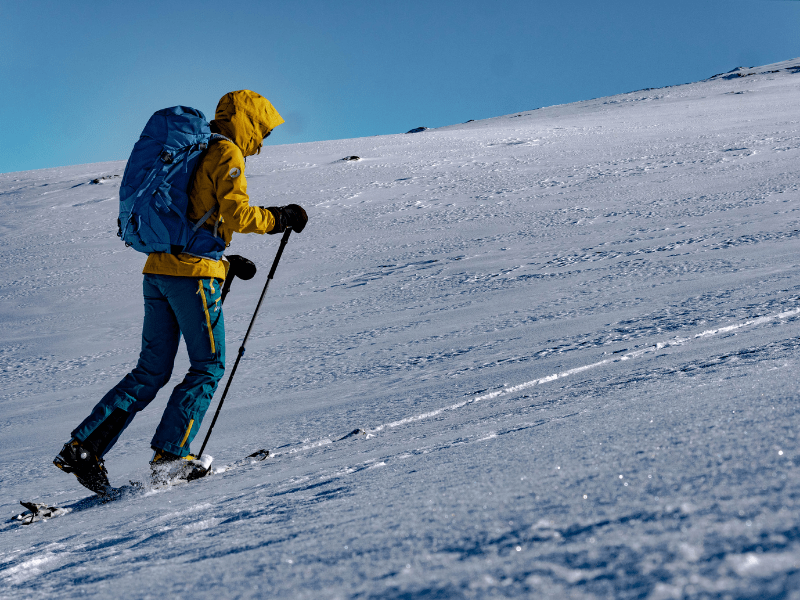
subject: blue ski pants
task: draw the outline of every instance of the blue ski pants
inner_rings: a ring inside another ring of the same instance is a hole
[[[89,440],[100,456],[105,455],[139,411],[146,407],[171,377],[181,335],[185,340],[191,367],[181,383],[174,388],[151,443],[151,447],[186,457],[224,371],[225,361],[225,343],[224,324],[220,298],[222,281],[214,279],[145,274],[143,284],[145,310],[141,351],[136,367],[102,398],[89,415],[72,433],[73,437],[82,442]]]

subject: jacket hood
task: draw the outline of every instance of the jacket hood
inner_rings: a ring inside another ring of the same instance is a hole
[[[240,90],[231,92],[222,97],[217,106],[214,119],[212,123],[219,132],[233,141],[241,150],[244,156],[249,156],[259,152],[263,142],[263,138],[273,129],[285,121],[268,100],[262,96],[249,90]]]

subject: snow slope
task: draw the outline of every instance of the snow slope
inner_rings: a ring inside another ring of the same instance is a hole
[[[123,247],[114,233],[121,162],[0,175],[0,377],[0,510],[11,517],[21,499],[72,507],[73,514],[24,527],[7,521],[0,526],[0,598],[507,598],[800,597],[800,451],[797,446],[800,350],[800,75],[800,60],[693,84],[625,94],[411,134],[272,147],[248,161],[247,175],[255,204],[301,203],[311,215],[307,230],[291,238],[208,449],[219,471],[207,479],[81,511],[85,490],[49,463],[71,430],[137,359],[142,309],[139,274],[145,257]],[[231,248],[262,267],[254,281],[235,281],[225,307],[230,366],[277,248],[276,236],[238,236]],[[150,439],[169,392],[189,364],[182,352],[171,385],[137,418],[106,459],[113,484],[146,477]],[[224,466],[263,446],[272,452],[270,459],[225,472]]]

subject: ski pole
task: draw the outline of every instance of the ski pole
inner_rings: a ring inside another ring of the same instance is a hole
[[[242,343],[239,349],[237,357],[227,382],[215,413],[199,453],[197,457],[202,457],[202,455],[221,410],[239,363],[245,351],[245,346],[250,334],[267,291],[270,283],[273,278],[283,251],[288,241],[291,232],[291,228],[287,228],[282,237],[281,242],[262,292]]]

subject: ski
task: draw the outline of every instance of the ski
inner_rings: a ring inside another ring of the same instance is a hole
[[[157,489],[168,488],[178,484],[184,484],[219,473],[225,472],[263,460],[269,457],[269,450],[261,449],[241,459],[235,461],[216,470],[210,469],[211,457],[203,456],[203,460],[190,461],[188,469],[184,469],[179,473],[174,472],[160,475],[159,479],[155,485],[147,486],[143,482],[131,481],[125,485],[113,488],[103,495],[96,494],[79,500],[71,504],[62,507],[41,503],[23,501],[19,502],[26,510],[13,516],[10,521],[18,524],[27,525],[34,523],[64,516],[71,513],[79,512],[126,498],[140,495],[150,489]]]
[[[53,518],[67,514],[72,510],[38,503],[21,501],[19,503],[27,509],[25,512],[15,516],[14,519],[22,522],[22,524],[29,524],[37,520]]]

